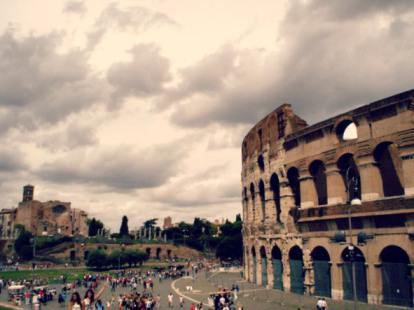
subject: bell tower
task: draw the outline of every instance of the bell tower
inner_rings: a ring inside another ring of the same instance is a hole
[[[33,186],[29,184],[23,187],[23,202],[31,201],[33,200],[34,190],[34,186]]]

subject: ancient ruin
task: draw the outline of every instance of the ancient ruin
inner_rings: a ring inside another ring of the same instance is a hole
[[[244,226],[243,230],[245,263],[244,267],[246,279],[265,287],[305,294],[352,300],[353,296],[352,270],[350,260],[354,262],[356,273],[356,294],[359,301],[371,303],[413,306],[413,300],[411,263],[414,258],[414,89],[366,105],[310,126],[294,113],[291,105],[284,104],[268,115],[253,127],[242,141],[242,195]],[[350,227],[354,246],[350,246]]]

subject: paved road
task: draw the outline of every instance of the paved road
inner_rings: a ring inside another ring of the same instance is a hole
[[[204,272],[200,272],[195,281],[190,278],[183,278],[174,283],[180,292],[189,297],[196,300],[207,302],[207,298],[210,293],[215,292],[224,287],[230,289],[233,284],[237,283],[241,290],[238,295],[237,301],[243,305],[245,310],[272,310],[279,309],[281,310],[316,309],[316,297],[312,296],[307,296],[278,291],[273,289],[267,289],[246,282],[241,278],[239,273],[218,273],[206,275]],[[346,301],[342,301],[327,299],[330,310],[353,310],[353,303]],[[357,303],[357,310],[381,310],[402,309],[404,308],[398,307]],[[186,286],[193,286],[193,292],[186,291]]]

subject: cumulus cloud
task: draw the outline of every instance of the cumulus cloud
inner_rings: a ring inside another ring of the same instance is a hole
[[[63,12],[66,13],[80,14],[80,15],[84,14],[87,10],[84,2],[82,1],[72,0],[66,2],[64,7]]]
[[[0,36],[0,91],[0,132],[4,132],[11,128],[35,129],[44,124],[54,124],[64,119],[68,116],[91,106],[105,98],[106,84],[99,78],[93,74],[88,64],[86,54],[78,50],[73,50],[63,53],[56,52],[62,35],[54,33],[47,35],[31,35],[19,38],[13,31],[9,30]]]
[[[116,3],[110,3],[101,13],[95,23],[94,29],[88,33],[88,49],[94,48],[102,39],[108,30],[113,29],[120,31],[128,31],[137,34],[144,32],[152,27],[167,26],[176,26],[177,24],[175,21],[165,14],[152,11],[144,7],[138,6],[133,6],[120,9]]]
[[[63,150],[67,151],[87,146],[91,146],[96,145],[99,141],[96,135],[96,129],[92,126],[88,124],[81,124],[76,122],[72,122],[66,125],[63,129],[61,129],[53,132],[49,132],[39,135],[36,140],[37,145],[43,148],[48,149],[52,151]]]
[[[99,148],[94,148],[77,152],[68,153],[58,159],[43,164],[35,173],[40,177],[51,182],[64,183],[72,183],[85,184],[112,189],[120,191],[156,187],[162,185],[171,177],[179,172],[180,162],[184,157],[187,151],[186,147],[177,147],[178,142],[171,144],[158,146],[152,148],[139,150],[131,146],[126,145],[113,147]]]
[[[292,103],[296,112],[312,123],[363,104],[412,88],[414,84],[414,76],[410,70],[414,65],[414,43],[411,39],[414,35],[414,3],[410,1],[374,1],[370,2],[348,1],[293,1],[280,27],[276,48],[272,50],[255,50],[227,45],[201,60],[195,65],[182,70],[181,76],[183,80],[171,93],[180,95],[175,97],[172,120],[181,126],[205,126],[211,123],[232,124],[243,123],[252,124],[284,102]]]
[[[0,173],[14,173],[22,171],[26,169],[28,169],[28,164],[27,164],[23,154],[20,150],[15,148],[11,149],[10,149],[2,148],[4,149],[0,149]]]
[[[188,174],[153,191],[148,198],[152,201],[156,201],[160,203],[170,205],[177,208],[194,208],[211,205],[223,205],[223,204],[239,202],[240,200],[239,180],[237,174],[236,177],[222,178],[229,170],[229,163],[217,165],[208,168],[201,172]]]
[[[171,75],[169,71],[169,60],[160,54],[160,49],[154,44],[140,44],[134,46],[129,52],[131,55],[131,60],[126,62],[121,62],[112,64],[107,73],[107,80],[114,88],[112,95],[113,102],[117,103],[130,96],[145,97],[156,95],[162,93],[165,83],[171,80]]]

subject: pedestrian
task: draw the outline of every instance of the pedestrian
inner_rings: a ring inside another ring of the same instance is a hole
[[[184,309],[184,298],[181,296],[179,296],[179,306],[181,310]]]
[[[168,306],[169,308],[173,308],[173,294],[170,292],[168,296]]]

